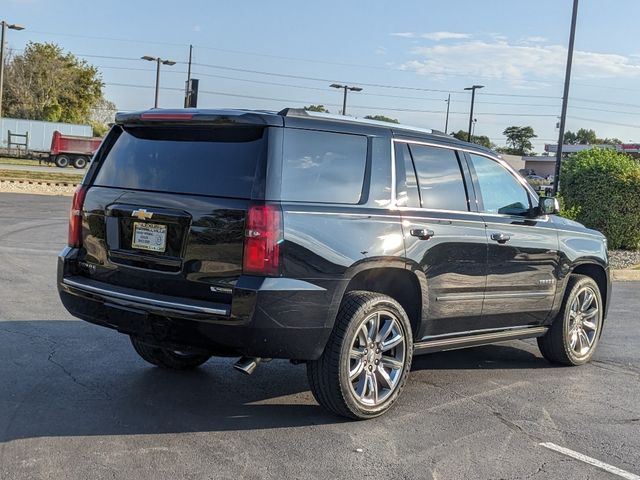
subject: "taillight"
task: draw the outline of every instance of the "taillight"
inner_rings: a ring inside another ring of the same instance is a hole
[[[280,264],[280,245],[283,239],[282,226],[282,212],[278,206],[270,205],[254,205],[249,207],[246,218],[245,227],[243,273],[271,276],[279,276]]]
[[[82,214],[83,206],[87,190],[87,187],[83,185],[79,185],[74,194],[71,207],[69,220],[68,239],[68,245],[74,248],[78,248],[82,246]]]

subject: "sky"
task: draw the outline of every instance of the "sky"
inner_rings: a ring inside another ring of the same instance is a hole
[[[330,0],[320,2],[247,0],[223,1],[110,0],[104,1],[1,0],[0,19],[25,26],[23,31],[8,31],[7,46],[18,54],[28,42],[53,42],[99,68],[107,96],[121,111],[145,109],[153,106],[156,65],[139,59],[143,54],[177,61],[177,65],[161,67],[160,108],[182,107],[190,43],[194,46],[192,76],[201,80],[198,107],[267,109],[272,110],[321,103],[334,113],[341,111],[342,93],[328,86],[335,82],[363,87],[363,91],[349,94],[347,113],[359,117],[381,113],[408,125],[444,130],[447,94],[451,94],[451,110],[448,132],[468,129],[470,96],[463,88],[476,84],[485,85],[476,95],[474,134],[488,136],[498,147],[506,144],[502,131],[509,126],[532,126],[538,136],[533,143],[539,154],[547,142],[556,144],[571,15],[572,0],[399,0],[395,2]],[[640,142],[640,40],[637,33],[640,14],[640,0],[580,0],[567,124],[567,129],[592,128],[601,137],[616,137],[626,142]]]

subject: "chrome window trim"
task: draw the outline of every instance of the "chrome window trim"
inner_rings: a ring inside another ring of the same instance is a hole
[[[391,197],[390,208],[401,208],[397,206],[397,199],[396,170],[396,166],[395,145],[393,137],[391,137]]]
[[[473,215],[482,218],[486,217],[518,219],[525,218],[516,216],[481,212],[440,209],[436,209],[419,207],[409,207],[397,205],[396,167],[395,143],[402,143],[422,145],[459,151],[477,154],[498,161],[502,164],[506,165],[512,174],[515,172],[504,161],[494,156],[484,154],[475,150],[462,148],[430,142],[425,142],[410,140],[398,139],[391,137],[390,142],[391,155],[390,176],[391,177],[390,200],[388,210],[393,211],[410,211],[444,213]],[[332,214],[327,212],[316,212],[290,211],[286,213],[305,214]],[[426,218],[433,220],[465,221],[470,222],[474,220],[468,220],[448,218]],[[549,216],[535,218],[538,221],[549,221]],[[314,205],[319,202],[294,202],[297,204],[307,204]],[[341,215],[363,215],[365,214],[348,213],[334,213]],[[418,218],[424,221],[424,217],[402,217],[405,218]],[[370,216],[379,216],[384,217],[390,215],[376,215],[366,214]],[[354,205],[344,205],[352,208]],[[330,204],[333,205],[343,205],[345,204]]]
[[[413,144],[458,151],[467,151],[463,149],[446,145],[429,142],[425,142],[401,139],[392,138],[391,137],[392,172],[392,182],[391,191],[392,195],[391,202],[391,206],[400,209],[418,210],[423,211],[428,210],[442,212],[465,213],[478,213],[470,210],[465,211],[459,210],[431,209],[420,207],[406,207],[397,205],[396,178],[396,168],[395,143]],[[466,187],[466,180],[462,170],[461,173],[462,179]],[[471,199],[467,198],[467,205],[470,206]],[[467,195],[469,190],[465,188]],[[457,162],[460,162],[459,157]]]

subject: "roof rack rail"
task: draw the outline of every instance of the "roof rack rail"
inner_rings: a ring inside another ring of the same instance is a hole
[[[345,122],[380,126],[390,128],[395,128],[405,130],[409,130],[424,133],[439,135],[447,135],[446,133],[437,130],[405,125],[404,124],[387,122],[376,120],[319,112],[309,111],[302,108],[286,108],[277,113],[280,115],[286,117],[308,117],[322,119],[341,121]]]

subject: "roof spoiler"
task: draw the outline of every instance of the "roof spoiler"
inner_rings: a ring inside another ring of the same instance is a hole
[[[115,119],[115,123],[120,125],[145,124],[184,124],[233,125],[282,126],[283,122],[281,117],[264,112],[260,112],[244,110],[213,110],[202,111],[195,109],[152,109],[152,110],[133,112],[117,112]]]

